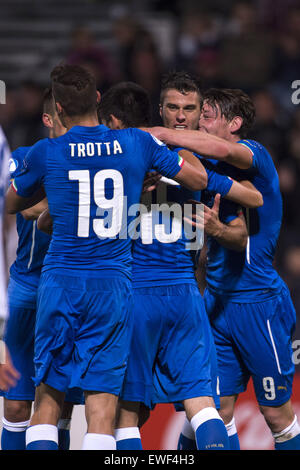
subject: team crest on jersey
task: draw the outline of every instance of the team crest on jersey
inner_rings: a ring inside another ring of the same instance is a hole
[[[22,162],[22,165],[19,172],[18,171],[18,175],[21,175],[27,172],[28,170],[28,162],[25,157]]]
[[[15,172],[19,165],[18,161],[16,159],[10,158],[9,161],[9,170],[10,174],[13,174]]]

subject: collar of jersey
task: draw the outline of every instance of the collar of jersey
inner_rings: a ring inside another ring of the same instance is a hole
[[[105,132],[111,129],[109,129],[109,128],[104,125],[100,124],[96,126],[83,126],[77,125],[72,127],[68,132],[82,133],[95,134],[93,133]]]

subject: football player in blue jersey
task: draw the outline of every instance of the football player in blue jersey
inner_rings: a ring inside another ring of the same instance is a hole
[[[130,308],[131,304],[131,240],[128,228],[135,218],[129,210],[139,204],[145,173],[151,169],[194,190],[200,189],[206,180],[206,175],[147,133],[137,129],[111,130],[98,122],[97,105],[100,95],[96,88],[95,77],[82,67],[65,65],[56,67],[51,74],[53,94],[59,118],[68,131],[60,138],[40,140],[27,154],[20,173],[13,181],[7,195],[7,208],[9,213],[15,213],[34,205],[46,195],[53,226],[51,242],[44,262],[38,294],[38,305],[35,335],[35,372],[34,381],[37,388],[34,412],[26,433],[27,449],[57,449],[57,426],[66,390],[75,386],[84,390],[87,429],[82,449],[115,449],[114,426],[117,402],[124,378],[131,336]]]
[[[211,383],[211,364],[210,357],[213,346],[212,338],[201,295],[198,290],[194,274],[192,254],[186,247],[187,241],[184,237],[172,242],[168,233],[169,226],[159,238],[151,235],[156,231],[152,224],[155,210],[151,210],[152,221],[148,219],[149,215],[141,219],[141,225],[148,224],[151,237],[141,227],[141,231],[147,240],[139,238],[135,241],[133,249],[133,314],[134,318],[133,337],[124,386],[121,395],[122,399],[118,427],[116,431],[117,449],[141,449],[142,445],[138,428],[140,403],[150,408],[156,403],[182,401],[196,432],[198,449],[226,449],[227,441],[226,431],[215,407],[213,387]],[[139,103],[141,109],[144,100],[125,83],[117,85],[105,94],[100,104],[100,114],[103,120],[113,127],[125,127],[130,124]],[[168,83],[173,95],[165,98],[171,107],[183,107],[182,115],[187,114],[187,118],[180,117],[180,127],[197,128],[200,114],[200,91],[187,76],[176,75],[177,85]],[[175,202],[182,204],[190,198],[199,198],[201,194],[188,192],[172,181],[163,179],[151,195],[153,201],[160,203]],[[253,204],[258,204],[257,193],[246,190],[237,183],[227,178],[220,178],[209,170],[208,175],[208,186],[226,195],[238,189],[246,194]],[[134,125],[145,125],[141,118],[134,121]],[[182,231],[182,220],[172,221],[179,222]],[[161,225],[168,224],[166,218]],[[187,159],[187,151],[182,153]],[[162,117],[165,123],[165,111]]]
[[[274,438],[275,449],[283,450],[300,449],[300,427],[291,403],[292,386],[294,371],[291,342],[296,316],[288,288],[274,268],[273,261],[282,218],[282,205],[278,175],[270,154],[260,143],[246,138],[255,116],[255,109],[251,100],[243,91],[232,89],[210,89],[205,92],[200,122],[200,132],[186,132],[181,134],[161,128],[153,134],[171,144],[183,145],[212,159],[216,169],[239,178],[248,177],[263,195],[264,203],[262,207],[246,211],[246,218],[249,234],[246,249],[240,253],[234,252],[219,243],[213,237],[209,237],[206,277],[205,305],[212,325],[218,356],[218,365],[220,377],[221,409],[220,413],[231,432],[233,448],[240,448],[234,422],[234,407],[239,394],[245,390],[250,377],[252,378],[259,407]],[[220,227],[220,220],[206,208],[210,223],[209,234]],[[223,211],[230,211],[225,204]]]
[[[11,359],[9,350],[3,339],[5,329],[8,315],[7,296],[7,257],[5,237],[5,229],[4,225],[5,217],[5,194],[9,181],[8,163],[10,156],[10,151],[8,143],[1,126],[0,127],[0,388],[4,390],[8,390],[12,387],[15,386],[19,377],[19,373],[15,368]]]
[[[32,403],[35,395],[35,388],[32,379],[34,372],[33,358],[34,354],[34,335],[36,311],[37,290],[44,258],[49,247],[50,237],[38,230],[36,220],[40,213],[48,207],[47,200],[44,199],[36,205],[17,214],[17,223],[18,243],[16,259],[10,268],[10,277],[8,290],[9,310],[10,314],[5,333],[5,340],[10,349],[13,360],[21,375],[17,385],[5,393],[1,393],[4,397],[4,406],[3,427],[1,439],[1,450],[25,450],[25,434],[31,414]],[[55,138],[64,134],[66,130],[58,118],[54,104],[51,89],[46,89],[44,94],[42,119],[45,126],[49,131],[49,138]],[[73,403],[82,403],[81,393],[75,390],[67,395],[59,425],[59,449],[61,450],[69,448],[70,438],[69,426],[73,407]],[[10,166],[11,179],[21,171],[23,160],[31,147],[20,147],[11,154]]]

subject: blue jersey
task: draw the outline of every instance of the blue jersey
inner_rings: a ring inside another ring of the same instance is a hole
[[[252,140],[242,140],[238,142],[248,147],[252,151],[253,159],[251,168],[247,170],[240,170],[224,163],[211,160],[216,169],[240,180],[245,179],[251,180],[254,185],[263,195],[264,205],[256,209],[246,209],[245,213],[249,236],[246,250],[242,252],[231,251],[223,247],[212,237],[208,237],[208,250],[206,272],[206,279],[208,287],[219,292],[227,294],[242,301],[247,301],[259,294],[258,289],[264,296],[264,291],[271,289],[276,292],[282,288],[283,282],[273,266],[274,255],[281,225],[282,215],[282,200],[280,191],[278,175],[270,155],[262,145]],[[226,219],[232,217],[232,205],[225,200],[222,209],[222,216]]]
[[[142,201],[146,206],[167,204],[165,211],[153,209],[141,217],[141,235],[135,242],[133,248],[133,279],[134,287],[160,286],[188,282],[195,282],[194,268],[195,248],[191,249],[191,233],[186,233],[187,226],[184,227],[182,219],[184,204],[190,199],[201,201],[201,191],[193,192],[183,188],[176,182],[162,178],[156,189],[143,197]],[[226,176],[220,175],[208,168],[207,170],[208,180],[207,189],[222,196],[228,193],[232,185],[232,180]],[[172,218],[167,206],[174,203],[183,208],[177,214],[175,210]]]
[[[27,155],[22,170],[12,183],[19,196],[30,197],[41,185],[45,188],[50,212],[53,222],[53,231],[49,249],[44,261],[43,272],[54,268],[56,272],[74,275],[80,269],[80,275],[87,274],[96,277],[131,277],[131,238],[127,232],[136,215],[131,213],[132,208],[139,203],[145,173],[152,168],[167,177],[173,178],[181,169],[182,161],[177,152],[172,152],[163,144],[149,134],[137,129],[111,130],[102,125],[91,127],[75,126],[64,135],[55,139],[43,139],[33,146]]]
[[[18,237],[18,245],[16,255],[16,259],[10,269],[10,276],[16,281],[28,287],[36,288],[38,285],[44,258],[48,249],[50,241],[50,236],[38,230],[36,221],[25,220],[21,214],[17,212],[16,217],[16,221]],[[24,159],[31,147],[20,147],[12,153],[12,155],[9,166],[11,178],[15,178],[21,170]]]

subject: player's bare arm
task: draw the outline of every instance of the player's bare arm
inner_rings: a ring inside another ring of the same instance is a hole
[[[185,162],[188,162],[198,170],[200,171],[202,176],[203,182],[203,190],[207,185],[208,177],[205,168],[199,159],[192,152],[185,149],[181,149],[178,153],[183,158]]]
[[[262,195],[250,182],[245,180],[240,183],[234,180],[232,185],[229,191],[225,197],[226,198],[241,205],[246,208],[255,208],[259,207],[263,205],[263,199]]]
[[[202,171],[195,166],[191,164],[187,161],[185,161],[180,171],[172,178],[177,182],[187,188],[193,191],[198,191],[206,188],[207,182],[207,175],[204,179]]]
[[[228,193],[225,197],[236,203],[241,205],[246,208],[255,208],[259,207],[263,205],[263,199],[262,195],[254,186],[250,181],[246,181],[238,182],[234,180],[232,186]],[[203,184],[205,184],[202,189],[206,188],[207,182],[207,174],[205,168],[202,164],[199,158],[198,158],[190,151],[183,149],[178,152],[184,159],[200,170],[203,175]]]
[[[212,158],[220,161],[224,161],[241,169],[247,169],[251,167],[252,163],[252,152],[248,147],[240,143],[235,142],[231,142],[217,136],[196,130],[183,130],[179,132],[173,129],[158,126],[142,130],[147,131],[168,145],[184,147],[206,158]]]
[[[16,214],[14,213],[20,212],[33,206],[37,204],[45,198],[45,192],[43,187],[39,188],[39,190],[35,192],[33,196],[29,197],[22,197],[18,195],[11,185],[8,190],[6,194],[6,209],[7,213],[12,214]]]
[[[185,149],[181,149],[178,153],[184,159],[184,163],[181,169],[178,174],[173,179],[187,188],[193,191],[198,191],[206,188],[207,184],[207,173],[204,167],[198,158],[189,151]]]
[[[48,206],[39,216],[37,220],[37,229],[49,235],[52,235],[53,223],[49,210]]]
[[[29,208],[22,211],[21,213],[25,220],[36,220],[48,207],[48,203],[47,198],[45,198],[37,204]]]

